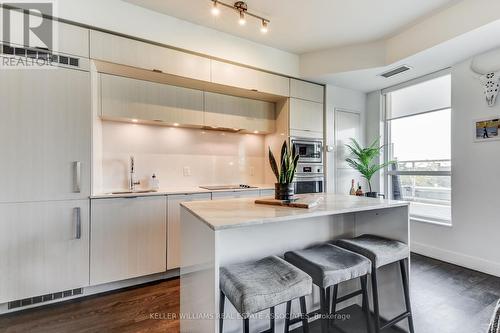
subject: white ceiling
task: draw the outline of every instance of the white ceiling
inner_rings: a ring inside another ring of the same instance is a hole
[[[210,14],[211,0],[122,0],[143,7],[201,25],[209,27],[247,39],[298,54],[345,45],[377,40],[394,34],[433,13],[445,7],[458,2],[458,0],[270,0],[247,0],[249,11],[256,13],[271,20],[268,34],[264,35],[259,32],[260,22],[249,18],[246,26],[240,27],[237,22],[238,15],[229,9],[222,9],[220,16],[216,18]],[[227,3],[232,3],[232,0],[222,0]]]

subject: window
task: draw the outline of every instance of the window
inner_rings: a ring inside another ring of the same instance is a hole
[[[397,162],[389,169],[386,176],[387,191],[393,199],[399,199],[410,201],[410,215],[413,220],[447,224],[451,224],[451,75],[444,75],[386,93],[386,141],[388,148],[386,155],[386,160],[393,160]]]

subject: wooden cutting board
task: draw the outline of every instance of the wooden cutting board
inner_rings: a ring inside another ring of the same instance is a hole
[[[320,202],[325,198],[322,197],[305,197],[301,197],[296,199],[292,201],[285,201],[272,198],[266,198],[254,200],[256,204],[261,204],[281,206],[285,206],[289,207],[309,209],[318,206]]]

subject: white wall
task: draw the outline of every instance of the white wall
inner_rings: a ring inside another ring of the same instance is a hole
[[[335,145],[335,132],[334,119],[335,109],[341,109],[360,113],[361,117],[361,133],[365,133],[366,116],[365,118],[366,108],[366,94],[358,91],[338,87],[331,85],[326,85],[326,120],[325,124],[326,144],[333,146]],[[328,177],[327,182],[327,192],[335,192],[336,182],[341,182],[338,188],[346,188],[345,192],[349,192],[351,177],[339,177],[338,179],[334,179],[335,175],[335,152],[338,147],[335,147],[335,151],[327,153],[326,160],[326,165]],[[361,182],[363,187],[365,187],[364,183]],[[364,134],[362,140],[364,143]]]
[[[500,141],[477,143],[473,142],[474,120],[479,118],[493,116],[500,116],[500,103],[491,109],[486,105],[481,84],[469,69],[470,60],[452,67],[452,210],[452,227],[440,226],[413,222],[411,230],[411,240],[414,251],[440,259],[495,275],[500,276],[500,204]],[[492,69],[500,69],[500,49],[492,54],[496,62]],[[481,65],[481,57],[476,61]]]
[[[102,187],[95,191],[105,193],[128,188],[129,159],[132,154],[135,158],[135,171],[141,183],[140,188],[148,188],[150,178],[154,172],[160,181],[160,188],[223,184],[262,184],[264,180],[264,136],[249,134],[240,134],[192,129],[156,126],[102,121]],[[184,167],[190,168],[191,176],[184,176]]]
[[[57,12],[55,16],[77,22],[149,40],[223,59],[291,76],[299,76],[299,56],[294,54],[260,44],[225,33],[142,8],[119,0],[59,0],[57,4]]]

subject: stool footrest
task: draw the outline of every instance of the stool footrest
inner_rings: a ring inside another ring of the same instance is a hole
[[[361,290],[356,291],[341,297],[338,297],[335,301],[336,304],[343,302],[359,295],[362,295],[363,293],[364,292],[360,289]]]
[[[411,316],[411,313],[409,312],[405,312],[389,321],[383,325],[382,325],[380,329],[383,330],[385,329],[393,326],[399,322]]]

